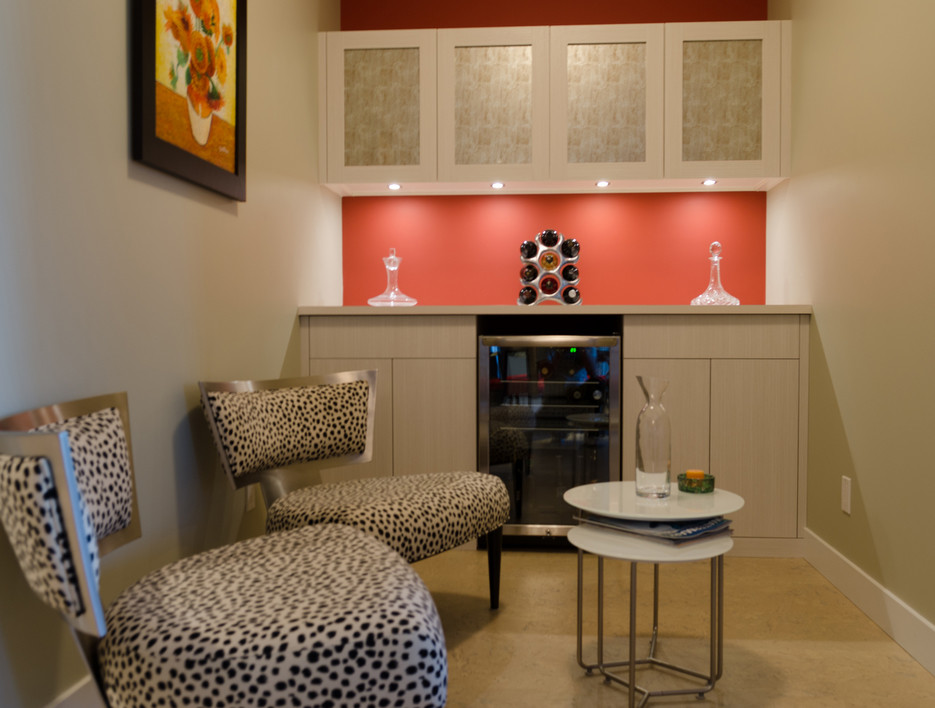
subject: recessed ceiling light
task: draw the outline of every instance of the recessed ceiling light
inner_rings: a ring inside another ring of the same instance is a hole
[[[498,190],[503,188],[504,187],[504,183],[497,181],[499,182],[493,182],[491,185],[492,188]]]
[[[707,178],[703,180],[702,184],[705,186],[712,186],[716,184],[717,184],[717,180],[714,178]]]
[[[605,180],[600,180],[596,182],[596,186],[600,188],[605,188],[609,186],[609,181]]]
[[[401,185],[397,183],[392,183],[388,185],[388,188],[393,191],[396,191],[401,189]]]

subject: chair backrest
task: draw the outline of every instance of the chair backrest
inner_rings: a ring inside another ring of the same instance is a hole
[[[99,556],[141,535],[132,466],[126,393],[95,397],[37,409],[0,419],[0,518],[21,567],[32,589],[44,602],[60,612],[73,629],[87,636],[102,637],[106,630],[99,592]]]
[[[376,370],[363,370],[299,378],[256,381],[200,382],[202,404],[224,471],[235,488],[259,481],[267,505],[291,490],[308,485],[308,471],[370,461],[373,453],[373,434],[376,393]]]

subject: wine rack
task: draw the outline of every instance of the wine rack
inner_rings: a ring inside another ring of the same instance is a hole
[[[521,305],[532,305],[550,302],[567,305],[581,305],[581,295],[578,287],[579,277],[578,263],[580,249],[580,245],[576,239],[567,237],[552,228],[538,232],[533,240],[524,240],[520,247],[521,264],[520,275],[521,288],[519,292],[517,303]]]

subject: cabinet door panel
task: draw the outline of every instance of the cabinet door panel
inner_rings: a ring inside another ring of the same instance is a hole
[[[666,177],[774,177],[780,174],[781,66],[781,22],[674,23],[666,25],[666,112],[665,131]]]
[[[623,366],[623,444],[623,479],[632,481],[635,477],[635,448],[636,420],[645,400],[636,376],[652,376],[668,380],[669,384],[662,398],[662,403],[669,415],[672,428],[672,450],[671,483],[676,486],[678,474],[689,468],[709,469],[709,409],[710,369],[709,361],[704,359],[625,359]]]
[[[349,479],[388,476],[393,476],[392,402],[393,398],[393,365],[390,359],[347,358],[333,359],[313,359],[308,360],[308,375],[315,375],[345,371],[377,369],[376,389],[377,393],[374,428],[374,450],[372,462],[327,469],[321,472],[321,481],[326,483]]]
[[[430,181],[436,176],[436,128],[435,33],[430,29],[370,32],[332,32],[326,34],[327,158],[327,177],[329,182]]]
[[[439,179],[445,181],[544,179],[548,176],[549,75],[548,27],[509,27],[473,29],[442,29],[438,31],[438,109]]]
[[[477,469],[477,416],[476,409],[477,387],[477,366],[475,358],[466,359],[398,359],[394,361],[393,404],[393,430],[395,474],[405,474]]]
[[[734,529],[737,536],[795,538],[797,533],[798,421],[799,362],[792,360],[714,360],[711,369],[711,472],[716,475],[716,485],[744,496],[746,506],[736,514]]]
[[[663,24],[642,24],[638,25],[578,26],[552,27],[551,32],[551,93],[551,175],[553,179],[659,178],[663,173]]]

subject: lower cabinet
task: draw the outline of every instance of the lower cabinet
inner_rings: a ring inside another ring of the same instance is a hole
[[[644,401],[636,376],[664,377],[669,383],[663,401],[672,422],[672,480],[687,468],[700,468],[716,476],[716,485],[742,495],[746,506],[733,516],[735,537],[776,541],[777,547],[804,536],[809,314],[631,314],[623,313],[621,443],[622,479],[634,479],[636,418]],[[322,473],[323,481],[349,477],[382,476],[477,468],[477,317],[473,315],[385,315],[383,314],[302,316],[303,368],[309,374],[369,368],[378,370],[374,461],[370,463]]]
[[[303,372],[310,375],[357,369],[377,369],[377,392],[374,457],[371,463],[323,472],[323,479],[393,475],[476,469],[477,434],[476,429],[476,329],[474,316],[373,316],[302,317],[301,324],[303,343]]]
[[[636,419],[644,401],[636,376],[662,377],[670,382],[662,400],[672,423],[672,481],[675,485],[677,474],[691,468],[703,469],[716,477],[716,486],[740,494],[745,500],[745,508],[733,515],[735,536],[782,539],[799,538],[804,526],[804,437],[807,400],[807,368],[802,358],[807,342],[807,329],[797,315],[777,316],[766,322],[752,316],[696,317],[689,328],[676,333],[671,317],[667,322],[654,317],[624,317],[623,408],[623,479],[634,479]]]

